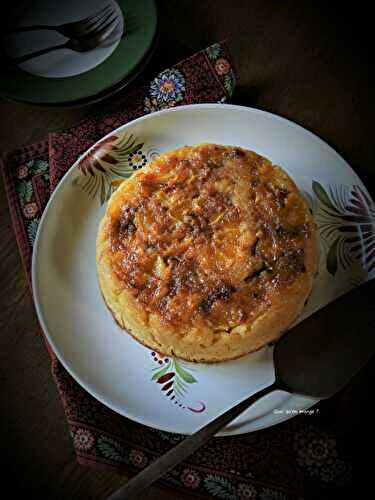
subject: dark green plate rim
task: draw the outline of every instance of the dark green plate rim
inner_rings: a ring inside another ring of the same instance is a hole
[[[127,76],[131,74],[142,61],[150,50],[155,39],[157,27],[157,13],[154,0],[116,0],[122,11],[126,24],[127,18],[131,28],[124,36],[111,56],[98,66],[87,72],[76,76],[58,79],[41,77],[29,74],[17,68],[12,68],[5,72],[0,80],[0,94],[5,98],[26,103],[48,105],[53,106],[83,103],[98,95],[121,82],[125,81]]]
[[[15,99],[4,97],[7,101],[35,105],[44,108],[55,108],[59,109],[64,108],[76,108],[97,103],[106,99],[108,99],[117,93],[129,86],[142,72],[148,65],[152,59],[157,49],[160,37],[158,31],[155,36],[155,40],[150,49],[138,66],[129,75],[112,86],[94,95],[75,101],[68,101],[60,103],[31,103],[27,101],[23,101],[22,99]]]

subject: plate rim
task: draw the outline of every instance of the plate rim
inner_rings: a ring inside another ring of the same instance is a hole
[[[67,360],[65,360],[51,336],[45,323],[39,298],[40,292],[37,287],[38,257],[40,243],[44,229],[45,223],[50,207],[70,176],[84,157],[102,141],[106,140],[111,135],[140,123],[153,117],[193,109],[209,109],[243,111],[262,115],[276,120],[306,133],[313,139],[325,147],[330,153],[335,155],[350,174],[356,176],[367,192],[368,190],[357,174],[337,151],[324,140],[314,133],[299,124],[281,116],[268,111],[250,107],[232,104],[204,103],[178,106],[162,110],[142,116],[124,124],[105,135],[79,156],[63,176],[52,194],[45,207],[39,223],[33,247],[31,269],[31,280],[35,311],[42,330],[55,355],[67,371],[80,386],[104,405],[117,413],[138,423],[162,431],[173,433],[189,435],[192,431],[184,432],[167,429],[150,421],[148,418],[140,417],[126,410],[126,415],[122,408],[110,403],[94,389],[84,382]],[[295,414],[287,415],[283,414],[276,416],[271,424],[263,424],[253,425],[253,429],[241,431],[241,427],[237,430],[229,432],[223,429],[215,436],[222,437],[228,437],[256,431],[276,425],[292,418]],[[303,407],[307,410],[319,402],[311,398],[310,404]],[[305,397],[297,394],[290,394],[291,397],[296,396]]]
[[[138,78],[141,78],[142,72],[146,70],[151,63],[159,47],[160,39],[159,25],[157,25],[155,34],[150,47],[140,62],[136,65],[132,71],[116,82],[94,94],[88,95],[88,96],[73,100],[57,102],[43,102],[27,100],[6,95],[0,95],[4,100],[8,102],[24,104],[46,109],[48,108],[55,109],[73,109],[92,105],[114,97],[117,94],[136,82]]]

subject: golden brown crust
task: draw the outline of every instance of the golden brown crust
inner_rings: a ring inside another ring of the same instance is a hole
[[[162,155],[122,184],[110,199],[106,213],[100,225],[97,242],[97,259],[99,283],[105,300],[117,322],[143,344],[167,355],[175,355],[185,359],[209,362],[233,359],[255,350],[278,338],[299,315],[311,290],[317,266],[315,225],[307,206],[294,183],[286,173],[258,154],[239,148],[204,144],[180,149]]]

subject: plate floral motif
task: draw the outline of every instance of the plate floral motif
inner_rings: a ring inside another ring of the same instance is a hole
[[[175,358],[171,358],[161,355],[156,352],[152,352],[151,355],[154,361],[158,366],[153,369],[153,374],[152,378],[156,383],[160,385],[161,390],[169,400],[183,409],[187,409],[194,413],[202,413],[206,408],[205,403],[201,402],[196,406],[190,405],[184,402],[188,392],[188,386],[191,384],[197,383],[197,379],[191,374],[191,369],[186,367],[181,361]]]
[[[129,164],[133,170],[137,170],[141,168],[146,165],[147,161],[147,157],[144,152],[140,149],[139,149],[130,154],[129,153],[128,160]]]
[[[78,170],[80,175],[73,180],[73,185],[79,187],[90,197],[95,198],[99,192],[100,203],[103,204],[108,200],[113,192],[121,181],[129,177],[136,170],[141,168],[158,154],[157,150],[151,146],[146,146],[139,138],[126,134],[120,135],[112,134],[94,146],[81,160],[78,165]]]
[[[359,267],[369,274],[375,270],[375,206],[373,202],[361,187],[357,185],[347,186],[343,185],[335,186],[328,186],[327,191],[318,181],[313,181],[312,188],[318,200],[318,206],[315,214],[321,236],[326,244],[327,248],[326,267],[328,272],[334,277],[340,267],[346,269],[353,265]]]

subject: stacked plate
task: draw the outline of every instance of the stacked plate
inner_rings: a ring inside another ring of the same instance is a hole
[[[57,26],[86,18],[107,7],[119,19],[116,28],[105,42],[96,48],[86,52],[75,52],[66,48],[50,52],[17,65],[7,63],[3,69],[3,75],[0,81],[0,95],[7,99],[41,105],[58,106],[68,106],[81,105],[96,102],[118,91],[126,86],[140,73],[150,60],[156,44],[157,26],[157,15],[154,0],[87,0],[80,2],[69,0],[62,2],[51,2],[47,0],[37,0],[36,2],[26,3],[17,21],[16,27],[35,26]],[[14,31],[3,38],[3,50],[10,59],[51,46],[66,42],[67,38],[57,31],[44,29]]]

